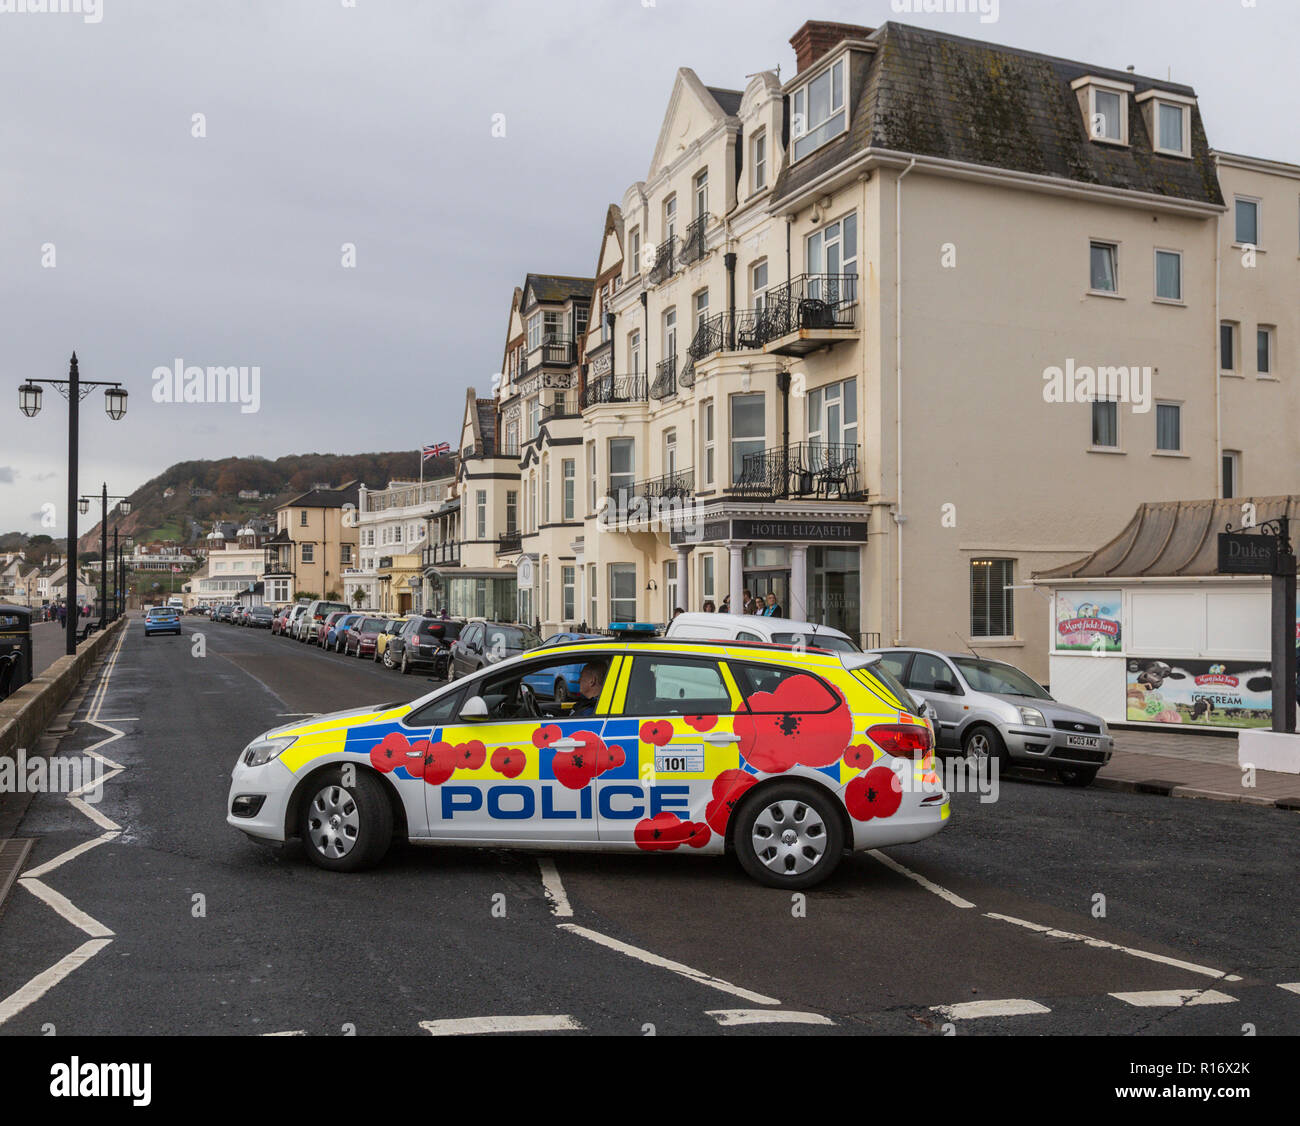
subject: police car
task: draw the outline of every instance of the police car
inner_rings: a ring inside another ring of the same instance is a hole
[[[512,657],[409,703],[335,713],[267,731],[239,753],[227,801],[228,823],[254,838],[276,843],[300,836],[308,859],[327,870],[353,871],[378,863],[395,837],[426,844],[715,855],[730,851],[748,874],[768,886],[802,889],[828,878],[845,852],[920,841],[942,830],[949,818],[949,799],[933,769],[933,730],[914,701],[873,655],[742,642],[678,641],[643,637],[648,627],[624,626],[610,638],[584,639]],[[581,663],[583,696],[543,701],[530,686]]]

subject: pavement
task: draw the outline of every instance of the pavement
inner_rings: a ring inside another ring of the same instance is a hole
[[[33,660],[33,675],[38,675],[43,672],[66,652],[66,631],[56,620],[50,622],[35,622],[32,626]]]
[[[1005,779],[995,802],[956,792],[949,827],[928,841],[848,857],[827,883],[797,897],[752,883],[728,857],[525,852],[511,849],[399,847],[374,871],[342,876],[310,867],[296,842],[279,849],[253,844],[224,822],[231,763],[248,739],[295,716],[424,695],[429,681],[230,625],[185,622],[183,636],[146,639],[135,621],[90,678],[56,754],[107,765],[99,801],[55,792],[34,794],[15,831],[25,851],[0,917],[0,1034],[444,1034],[527,1027],[572,1033],[1026,1035],[1202,1034],[1238,1038],[1246,1025],[1263,1037],[1300,1030],[1293,813],[1232,802],[1169,802],[1154,794],[1063,787],[1053,781]]]

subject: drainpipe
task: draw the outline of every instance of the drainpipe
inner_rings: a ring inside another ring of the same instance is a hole
[[[728,275],[728,351],[735,351],[735,273],[737,261],[736,252],[729,252],[724,255],[724,262]]]
[[[646,401],[648,401],[648,394],[650,385],[649,374],[649,340],[648,317],[648,291],[644,287],[639,296],[643,311],[643,329],[646,364],[646,380],[647,386]]]
[[[897,550],[895,578],[897,595],[895,644],[903,644],[903,522],[906,518],[902,510],[903,484],[902,451],[903,419],[902,399],[903,391],[903,324],[901,283],[902,269],[902,241],[901,218],[902,180],[915,168],[916,160],[914,156],[909,165],[899,176],[896,182],[896,208],[895,231],[896,260],[895,277],[896,337],[896,462],[895,514]]]
[[[605,317],[611,349],[610,354],[609,376],[610,398],[612,402],[615,386],[615,363],[617,348],[615,328],[617,316],[614,312],[606,312]]]
[[[777,373],[777,385],[782,397],[782,428],[783,432],[782,451],[782,498],[789,496],[789,439],[790,435],[789,420],[789,406],[790,376],[789,371],[784,370]]]
[[[787,273],[787,298],[788,296],[788,287],[792,278],[791,263],[791,232],[793,217],[787,214],[786,245]]]
[[[1213,327],[1212,368],[1214,383],[1216,457],[1214,471],[1216,479],[1215,496],[1221,498],[1223,494],[1222,382],[1218,373],[1221,368],[1220,348],[1221,326],[1221,270],[1222,224],[1225,213],[1221,212],[1216,220],[1215,237],[1215,275],[1216,279],[1215,302],[1215,322]],[[1240,332],[1234,334],[1234,345],[1239,352],[1242,347]],[[1234,487],[1239,483],[1234,479]]]

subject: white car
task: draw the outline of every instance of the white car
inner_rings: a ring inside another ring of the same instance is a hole
[[[684,640],[733,640],[802,646],[841,652],[861,652],[860,647],[846,634],[832,627],[791,619],[727,613],[699,613],[685,612],[674,618],[668,625],[665,637]]]

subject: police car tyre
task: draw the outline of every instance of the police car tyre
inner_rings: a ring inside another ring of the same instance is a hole
[[[381,860],[390,847],[393,831],[393,814],[382,784],[374,775],[358,769],[350,787],[342,784],[342,767],[333,767],[308,783],[309,795],[303,807],[300,829],[306,855],[313,864],[331,871],[352,872],[373,866]]]
[[[985,724],[976,724],[967,730],[962,740],[963,751],[968,759],[974,759],[981,762],[996,759],[1004,768],[1008,763],[1008,754],[1004,741],[996,729]]]
[[[1062,767],[1057,769],[1057,776],[1064,786],[1083,788],[1089,786],[1094,780],[1100,768],[1092,767]]]
[[[739,809],[733,837],[733,845],[739,862],[747,874],[764,885],[783,889],[802,889],[818,884],[830,876],[838,865],[844,848],[843,827],[831,797],[809,783],[784,782],[759,789]]]

